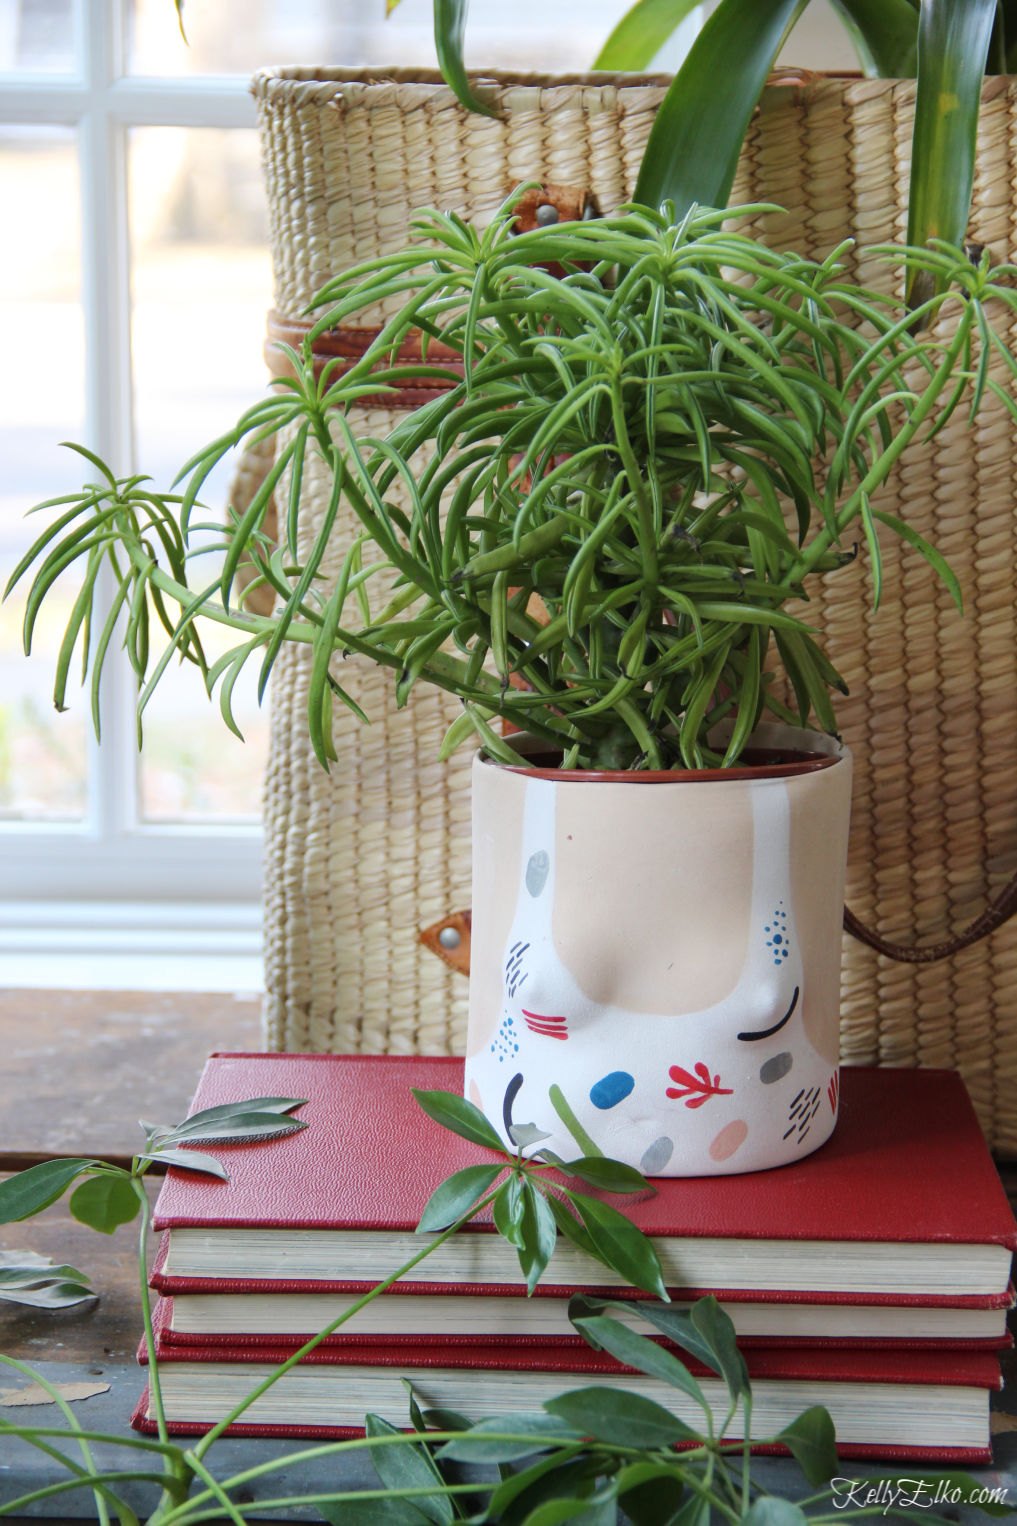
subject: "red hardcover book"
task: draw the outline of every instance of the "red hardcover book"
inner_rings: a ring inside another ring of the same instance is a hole
[[[639,1391],[695,1426],[703,1421],[695,1402],[674,1387],[624,1367],[605,1353],[571,1346],[527,1348],[507,1342],[499,1346],[470,1350],[365,1346],[319,1347],[276,1382],[231,1431],[235,1434],[328,1437],[359,1433],[365,1412],[378,1413],[395,1425],[407,1424],[407,1395],[402,1379],[409,1379],[422,1408],[446,1408],[477,1417],[533,1413],[547,1398],[592,1383]],[[753,1434],[758,1437],[775,1434],[809,1405],[824,1404],[834,1419],[840,1456],[970,1463],[989,1461],[989,1393],[1002,1385],[998,1361],[982,1352],[757,1349],[746,1353],[753,1391]],[[156,1310],[156,1343],[163,1400],[171,1432],[195,1434],[220,1421],[252,1387],[290,1354],[289,1348],[189,1347],[165,1343],[160,1334],[165,1313]],[[727,1413],[728,1397],[723,1381],[689,1360],[718,1421]],[[152,1429],[145,1396],[133,1419],[139,1429]]]
[[[657,1178],[655,1194],[613,1199],[656,1244],[669,1286],[680,1296],[712,1291],[725,1298],[880,1303],[984,1308],[1005,1299],[1017,1227],[964,1088],[956,1072],[849,1068],[842,1072],[840,1122],[830,1141],[804,1160],[769,1171],[711,1178]],[[221,1054],[210,1058],[199,1084],[194,1109],[259,1095],[303,1096],[307,1130],[267,1143],[206,1147],[228,1167],[229,1182],[170,1168],[156,1207],[155,1228],[167,1231],[165,1257],[156,1281],[168,1293],[194,1289],[352,1292],[370,1287],[422,1248],[414,1229],[429,1194],[452,1171],[493,1158],[490,1153],[448,1133],[420,1111],[409,1088],[461,1090],[462,1061],[445,1057]],[[485,1296],[519,1290],[517,1257],[487,1222],[472,1223],[419,1265],[405,1291]],[[569,1244],[559,1244],[535,1296],[560,1298],[577,1287],[616,1291],[621,1281]]]

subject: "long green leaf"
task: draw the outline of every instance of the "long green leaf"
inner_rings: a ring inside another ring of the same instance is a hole
[[[656,1402],[635,1393],[594,1385],[567,1393],[546,1402],[544,1408],[570,1425],[598,1439],[622,1446],[667,1448],[689,1437],[691,1428]]]
[[[632,1285],[652,1293],[665,1302],[669,1301],[658,1256],[652,1244],[624,1214],[597,1199],[569,1191],[568,1196],[578,1211],[593,1242],[598,1259],[615,1270]]]
[[[98,1295],[88,1285],[88,1277],[69,1265],[53,1265],[51,1258],[29,1251],[0,1253],[0,1299],[29,1306],[50,1309],[69,1307],[82,1302],[95,1299]]]
[[[416,1496],[413,1502],[417,1511],[436,1526],[448,1526],[455,1514],[450,1497],[444,1493],[444,1481],[430,1453],[424,1445],[411,1443],[407,1437],[401,1445],[369,1447],[372,1463],[381,1481],[388,1488],[394,1490],[434,1487],[434,1494]],[[382,1417],[369,1413],[365,1416],[365,1435],[369,1440],[380,1436],[393,1437],[400,1435],[396,1427]]]
[[[495,118],[498,114],[489,106],[478,100],[471,90],[464,61],[464,34],[468,7],[467,0],[434,0],[434,32],[436,52],[441,73],[459,101],[467,110]]]
[[[34,1216],[59,1198],[74,1179],[98,1166],[100,1162],[85,1158],[69,1158],[42,1162],[0,1182],[0,1223],[15,1222]]]
[[[891,78],[912,78],[917,71],[918,10],[906,0],[832,0],[832,4],[852,39],[864,71],[867,75]]]
[[[674,201],[679,217],[695,204],[719,208],[727,203],[745,133],[768,74],[788,32],[809,0],[722,0],[701,31],[659,109],[644,154],[635,191],[635,201],[655,208],[666,200]]]
[[[593,64],[594,70],[639,71],[648,67],[660,49],[686,17],[695,10],[701,0],[636,0],[612,30]]]
[[[959,246],[965,237],[971,203],[980,94],[997,0],[923,0],[919,26],[917,84],[907,238],[909,244],[923,246],[935,237]],[[931,273],[911,268],[906,299],[910,308],[918,306],[940,287]]]
[[[478,1165],[464,1168],[454,1173],[438,1186],[427,1201],[417,1227],[417,1232],[423,1233],[443,1230],[462,1216],[486,1193],[504,1168],[503,1162],[489,1165]]]
[[[555,1249],[557,1237],[556,1221],[544,1195],[533,1181],[528,1178],[523,1181],[522,1212],[522,1241],[517,1250],[521,1268],[527,1284],[527,1293],[532,1294]]]
[[[581,1441],[582,1433],[562,1420],[543,1412],[534,1414],[513,1415],[510,1420],[498,1417],[480,1421],[466,1429],[462,1440],[450,1440],[442,1446],[438,1455],[444,1458],[478,1464],[515,1461],[555,1446],[563,1441]],[[485,1440],[486,1433],[494,1433],[495,1437],[508,1433],[521,1438],[532,1436],[532,1440]],[[448,1425],[442,1425],[440,1429],[453,1429]]]
[[[595,1347],[605,1349],[619,1361],[686,1393],[709,1415],[710,1410],[700,1385],[682,1362],[669,1351],[653,1340],[639,1334],[608,1314],[591,1316],[574,1321],[581,1333],[588,1338]]]
[[[873,509],[873,516],[885,524],[908,543],[918,550],[944,583],[959,613],[963,607],[962,590],[956,575],[942,555],[911,526],[885,511]]]
[[[229,1180],[229,1173],[221,1162],[203,1152],[193,1149],[162,1147],[141,1153],[138,1159],[167,1164],[213,1176],[223,1180]]]
[[[412,1093],[421,1109],[437,1123],[472,1142],[505,1155],[506,1148],[500,1137],[481,1111],[470,1101],[453,1093],[440,1090],[427,1091],[411,1087]]]

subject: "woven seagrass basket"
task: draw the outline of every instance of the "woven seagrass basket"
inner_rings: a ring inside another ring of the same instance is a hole
[[[881,936],[906,942],[939,937],[969,921],[1017,865],[1017,545],[1012,424],[1002,404],[987,403],[974,430],[961,415],[910,460],[880,501],[943,549],[965,589],[964,619],[920,557],[888,542],[881,608],[874,616],[865,555],[821,590],[808,609],[852,691],[838,710],[857,768],[849,873],[849,904]],[[339,763],[327,776],[312,757],[304,719],[308,666],[303,651],[285,650],[276,665],[266,802],[266,1029],[271,1047],[440,1053],[463,1048],[466,983],[418,945],[418,930],[469,903],[468,755],[437,765],[440,736],[459,710],[454,699],[418,690],[405,710],[396,712],[388,675],[350,658],[342,679],[373,719],[365,728],[344,710],[335,723]],[[605,212],[632,195],[644,144],[667,81],[650,76],[492,77],[478,87],[499,110],[498,121],[465,114],[438,77],[402,73],[279,70],[255,77],[271,217],[277,315],[292,321],[330,274],[404,242],[414,209],[433,204],[483,221],[519,181],[537,179],[592,190]],[[777,202],[789,212],[760,216],[754,231],[802,254],[822,254],[850,233],[863,245],[904,238],[913,82],[783,77],[768,88],[748,136],[732,200]],[[962,1069],[990,1140],[1003,1154],[1017,1150],[1017,921],[945,962],[927,965],[898,964],[847,938],[843,966],[843,1056],[847,1063],[955,1065]],[[1008,260],[1015,238],[1010,166],[1017,122],[1017,83],[995,79],[984,88],[971,237]],[[303,486],[304,534],[313,535],[325,484],[313,475]],[[383,432],[394,415],[378,408],[360,415],[365,432]],[[862,257],[857,272],[874,285],[885,279],[874,260]]]

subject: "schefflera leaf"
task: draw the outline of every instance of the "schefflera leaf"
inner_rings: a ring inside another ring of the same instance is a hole
[[[185,1142],[191,1144],[250,1142],[284,1136],[307,1127],[306,1121],[283,1116],[304,1105],[307,1099],[262,1097],[223,1104],[196,1112],[177,1125],[161,1125],[142,1122],[148,1136],[149,1148],[156,1149]]]
[[[0,1300],[51,1310],[70,1307],[94,1299],[98,1296],[88,1284],[87,1276],[70,1265],[54,1265],[49,1257],[27,1250],[0,1253]]]
[[[305,1104],[306,1099],[267,1097],[258,1097],[219,1105],[194,1113],[178,1125],[165,1125],[139,1120],[146,1133],[146,1149],[140,1153],[139,1159],[180,1167],[229,1180],[228,1169],[216,1158],[190,1147],[200,1144],[223,1144],[263,1142],[288,1136],[307,1127],[307,1121],[286,1116],[292,1110]]]
[[[75,1219],[100,1233],[113,1234],[120,1225],[131,1222],[140,1211],[140,1200],[131,1179],[119,1169],[93,1173],[75,1189],[69,1200],[69,1209]]]

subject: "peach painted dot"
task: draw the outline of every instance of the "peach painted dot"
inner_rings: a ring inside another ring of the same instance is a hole
[[[483,1104],[481,1096],[475,1080],[470,1080],[469,1087],[469,1100],[481,1111],[483,1111]]]
[[[748,1133],[748,1124],[742,1120],[735,1120],[721,1129],[710,1144],[709,1153],[712,1159],[721,1163],[731,1158],[744,1142]]]

